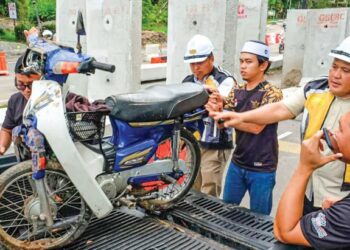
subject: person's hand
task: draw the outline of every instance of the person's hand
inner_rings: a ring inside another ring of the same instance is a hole
[[[212,91],[210,95],[207,103],[205,106],[208,112],[222,112],[223,110],[223,98],[218,91]]]
[[[300,166],[301,166],[309,170],[314,170],[330,162],[341,158],[343,154],[339,153],[328,155],[322,155],[320,149],[320,141],[323,135],[323,131],[318,131],[317,133],[308,139],[303,141],[301,148],[300,159]]]
[[[322,209],[327,209],[331,207],[332,205],[342,199],[338,198],[332,198],[328,197],[324,199],[322,203]]]
[[[37,38],[39,35],[39,31],[36,27],[32,27],[28,32],[28,30],[24,30],[24,34],[26,38],[27,43],[31,43],[33,39]]]
[[[4,146],[0,146],[0,154],[1,156],[4,155],[5,151],[6,153],[6,148]]]
[[[209,115],[211,117],[219,123],[223,123],[224,127],[234,127],[240,123],[242,123],[243,122],[242,115],[239,113],[232,111],[228,112],[210,112]]]

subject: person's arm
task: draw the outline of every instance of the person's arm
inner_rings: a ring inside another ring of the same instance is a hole
[[[265,127],[265,125],[261,125],[253,123],[252,123],[243,122],[238,124],[233,127],[234,128],[241,131],[251,133],[256,135],[260,133]]]
[[[215,112],[211,112],[208,114],[216,120],[220,120],[221,119],[225,121],[224,124],[225,127],[235,127],[239,124],[244,122],[249,123],[253,123],[263,125],[271,124],[280,121],[294,118],[294,114],[284,105],[282,101],[274,103],[268,104],[253,110],[245,112],[240,113],[234,112],[227,112],[223,113]]]
[[[1,128],[0,133],[0,155],[3,155],[6,151],[10,145],[11,143],[12,130],[4,128]]]
[[[303,203],[306,186],[309,178],[314,170],[327,163],[338,159],[342,157],[341,153],[324,156],[320,153],[319,144],[323,134],[323,131],[319,131],[309,139],[304,141],[302,144],[299,163],[280,200],[277,211],[274,226],[274,233],[276,238],[283,243],[305,245],[310,246],[309,242],[306,239],[301,229],[300,222],[303,212]]]

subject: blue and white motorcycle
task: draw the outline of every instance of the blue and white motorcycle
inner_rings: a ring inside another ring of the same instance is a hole
[[[202,86],[188,83],[179,85],[155,86],[133,93],[111,96],[105,99],[110,112],[67,112],[65,105],[64,83],[70,73],[94,73],[95,69],[114,72],[115,66],[97,62],[91,57],[76,52],[72,49],[33,36],[24,60],[25,70],[35,71],[43,74],[43,79],[33,83],[32,93],[24,112],[23,125],[17,134],[22,138],[31,153],[31,160],[25,161],[9,169],[0,176],[0,240],[7,247],[17,249],[47,249],[60,247],[73,241],[83,233],[93,214],[98,218],[106,216],[115,208],[123,206],[140,206],[148,210],[154,211],[167,209],[183,198],[190,189],[196,177],[200,163],[200,151],[193,134],[203,115],[202,106],[208,101],[208,94]],[[107,138],[103,136],[105,116],[109,116],[113,134]]]

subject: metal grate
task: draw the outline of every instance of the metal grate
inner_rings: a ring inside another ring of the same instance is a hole
[[[105,124],[106,112],[95,111],[97,112],[74,112],[66,113],[66,118],[68,125],[70,134],[73,140],[77,141],[98,140],[102,139],[104,134]]]
[[[227,204],[216,198],[207,196],[200,193],[192,192],[187,196],[185,200],[180,203],[171,211],[167,213],[167,218],[188,228],[195,231],[226,245],[240,249],[267,249],[273,246],[276,241],[273,235],[273,220],[271,217],[250,212],[248,209]]]
[[[120,212],[114,212],[105,218],[99,220],[95,219],[89,226],[86,232],[75,242],[63,248],[68,250],[70,249],[74,250],[81,249],[87,250],[91,249],[95,250],[102,249],[100,250],[116,249],[120,250],[124,249],[131,250],[168,250],[172,249],[191,250],[197,250],[233,249],[219,244],[213,241],[207,239],[197,234],[181,228],[168,223],[160,223],[160,221],[149,217],[141,218]]]

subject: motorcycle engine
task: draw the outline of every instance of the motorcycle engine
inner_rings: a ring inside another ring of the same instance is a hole
[[[113,199],[114,198],[126,188],[126,185],[123,184],[123,178],[118,175],[114,174],[109,174],[107,175],[102,175],[97,177],[97,181],[99,184],[101,188],[109,199]]]

